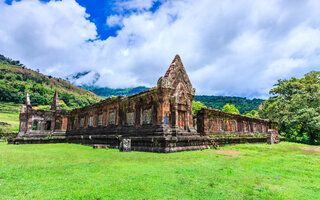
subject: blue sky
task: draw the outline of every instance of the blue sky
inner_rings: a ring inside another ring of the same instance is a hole
[[[54,1],[24,0],[18,1],[0,0],[0,54],[19,60],[32,69],[39,69],[42,73],[59,77],[65,77],[76,72],[91,71],[87,76],[77,82],[79,84],[89,81],[97,72],[101,75],[96,85],[114,87],[154,86],[160,76],[164,74],[176,53],[180,55],[193,85],[197,90],[197,94],[242,96],[251,98],[256,97],[266,98],[271,87],[280,78],[300,77],[312,70],[320,70],[320,1],[316,0],[301,1],[283,0],[258,1],[254,0],[225,1],[215,0],[122,0],[102,1],[68,0]]]

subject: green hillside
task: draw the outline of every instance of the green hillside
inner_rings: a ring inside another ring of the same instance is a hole
[[[62,79],[44,75],[40,73],[26,68],[18,61],[13,61],[0,55],[0,101],[7,102],[24,103],[26,95],[26,92],[30,92],[31,102],[32,105],[47,105],[51,104],[52,98],[56,89],[58,91],[60,100],[64,102],[68,108],[74,108],[83,106],[91,104],[96,102],[102,99],[102,98],[87,90],[77,87],[66,81]]]

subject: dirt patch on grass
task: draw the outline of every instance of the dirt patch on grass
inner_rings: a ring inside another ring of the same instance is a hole
[[[223,154],[224,155],[228,155],[234,157],[238,157],[241,152],[240,151],[228,150],[217,150],[215,151],[214,152],[214,153]]]
[[[303,150],[309,151],[320,152],[320,147],[301,147],[302,151]]]

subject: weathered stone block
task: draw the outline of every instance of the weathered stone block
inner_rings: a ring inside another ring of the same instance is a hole
[[[131,150],[131,139],[124,138],[126,139],[122,139],[120,143],[120,151],[123,152],[130,152]]]
[[[270,144],[278,144],[280,141],[279,135],[277,130],[273,129],[269,129],[267,135],[267,143]]]

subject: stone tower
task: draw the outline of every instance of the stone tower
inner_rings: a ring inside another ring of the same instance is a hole
[[[194,128],[192,112],[192,101],[195,94],[195,90],[192,85],[179,55],[176,55],[169,67],[164,76],[159,79],[157,85],[158,88],[165,89],[169,91],[170,105],[170,110],[166,111],[171,114],[171,118],[170,124],[176,129],[175,132],[180,132],[184,134],[195,134],[196,132]]]
[[[22,104],[20,112],[19,120],[20,118],[19,134],[20,136],[20,132],[22,134],[28,130],[32,125],[32,121],[30,120],[29,119],[29,115],[32,111],[32,107],[31,105],[29,93],[26,93],[26,97],[25,104]]]
[[[50,111],[51,110],[60,110],[59,101],[58,93],[56,90],[55,92],[52,103]]]

